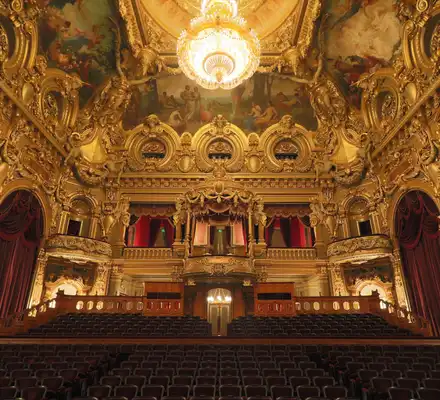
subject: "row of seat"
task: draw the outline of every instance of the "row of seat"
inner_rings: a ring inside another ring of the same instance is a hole
[[[389,324],[379,316],[371,314],[337,314],[333,315],[321,314],[314,315],[302,315],[291,317],[257,317],[253,316],[239,317],[233,320],[228,326],[228,336],[249,336],[253,337],[264,336],[276,336],[301,337],[308,336],[341,337],[347,336],[354,337],[361,337],[378,336],[382,337],[395,336],[399,337],[404,336],[415,336],[412,332]]]
[[[76,313],[59,316],[50,322],[28,330],[28,332],[20,333],[19,336],[26,337],[43,337],[47,336],[52,337],[68,337],[111,336],[115,337],[124,336],[149,337],[149,336],[162,337],[173,337],[177,336],[186,337],[193,336],[197,337],[204,336],[211,336],[211,325],[205,320],[198,317],[187,316],[151,317],[138,314],[112,314],[108,313],[102,314]]]
[[[269,396],[274,400],[280,397],[326,396],[331,399],[334,393],[344,396],[349,395],[359,399],[364,392],[372,396],[380,392],[383,397],[398,389],[425,396],[440,389],[439,349],[435,346],[323,345],[274,345],[270,346],[238,345],[233,346],[197,345],[149,345],[124,344],[120,345],[41,345],[30,347],[26,345],[0,345],[0,386],[17,390],[20,396],[31,387],[45,386],[52,393],[58,385],[57,396],[64,397],[66,391],[76,396],[89,394],[100,399],[109,396],[124,396],[129,400],[136,396],[151,396],[159,400],[163,396],[188,398],[196,396],[215,397],[260,397]],[[100,388],[104,394],[98,396]]]

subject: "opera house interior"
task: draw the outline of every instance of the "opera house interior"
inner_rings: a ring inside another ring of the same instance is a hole
[[[440,400],[440,2],[433,0],[0,0],[0,400],[308,400]]]

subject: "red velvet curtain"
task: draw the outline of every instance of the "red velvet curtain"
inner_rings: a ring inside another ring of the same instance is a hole
[[[304,229],[297,216],[296,217],[290,218],[290,247],[294,248],[297,247],[304,247],[303,244]]]
[[[38,201],[31,192],[20,191],[9,195],[0,207],[0,318],[4,318],[8,315],[25,309],[33,275],[37,253],[42,234],[42,226],[41,207]]]
[[[409,288],[409,293],[413,311],[431,321],[435,334],[440,335],[440,309],[439,305],[440,293],[440,234],[438,217],[439,212],[433,200],[424,193],[417,191],[407,193],[398,205],[396,219],[396,233],[399,240],[403,264],[403,269]]]
[[[135,236],[133,246],[136,247],[149,247],[150,239],[150,225],[151,217],[142,215],[138,220],[135,225]]]

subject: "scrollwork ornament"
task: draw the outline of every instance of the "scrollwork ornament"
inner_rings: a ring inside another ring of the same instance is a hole
[[[0,24],[0,63],[3,63],[8,58],[9,48],[8,37],[4,29]]]
[[[429,2],[426,0],[418,0],[416,5],[417,11],[421,13],[425,12],[428,8],[429,6]]]

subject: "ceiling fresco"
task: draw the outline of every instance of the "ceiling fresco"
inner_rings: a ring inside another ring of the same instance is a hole
[[[395,0],[331,0],[325,5],[324,12],[329,13],[329,23],[326,44],[327,67],[339,84],[350,103],[357,108],[360,108],[361,96],[361,90],[356,84],[361,78],[361,74],[372,74],[380,68],[390,66],[393,59],[400,51],[400,22],[396,15]]]
[[[140,12],[141,17],[145,13],[155,21],[162,29],[171,34],[173,38],[177,38],[182,30],[186,29],[191,19],[200,15],[200,0],[134,0],[134,4],[138,7],[143,9]],[[245,0],[239,2],[239,11],[242,16],[246,18],[250,27],[256,30],[260,38],[264,38],[279,28],[282,23],[290,16],[298,11],[300,0]]]
[[[50,67],[56,67],[77,77],[84,83],[80,90],[80,106],[84,107],[98,89],[111,77],[116,75],[116,45],[114,20],[119,26],[122,36],[121,68],[127,78],[140,78],[136,56],[149,49],[167,63],[175,64],[175,39],[199,10],[200,0],[36,0],[45,10],[40,21],[40,52],[46,56]],[[317,129],[318,123],[309,99],[309,86],[269,74],[257,74],[233,91],[206,91],[182,75],[172,76],[166,74],[132,87],[129,103],[123,119],[124,129],[131,129],[139,124],[150,114],[156,114],[180,134],[186,131],[195,132],[220,113],[247,133],[254,132],[261,133],[286,115],[292,116],[295,122],[312,131]],[[400,27],[393,0],[330,0],[317,3],[316,15],[328,14],[324,34],[324,71],[330,76],[353,109],[360,109],[362,90],[356,82],[379,69],[390,65],[400,50]],[[306,49],[302,64],[310,77],[316,69],[318,50],[317,32],[320,24],[320,18],[314,24],[310,9],[312,2],[301,0],[242,0],[239,11],[258,32],[263,44],[262,64],[272,62],[283,55],[283,46]],[[134,23],[127,15],[129,7],[139,19]],[[144,43],[139,51],[137,39]],[[287,69],[287,75],[295,75],[294,71]]]
[[[81,106],[89,99],[98,86],[102,84],[108,76],[115,74],[114,35],[112,31],[112,23],[110,18],[118,18],[117,8],[113,1],[101,0],[36,0],[40,5],[46,7],[40,22],[40,52],[46,56],[50,67],[59,68],[68,73],[76,75],[86,84],[80,89]]]

